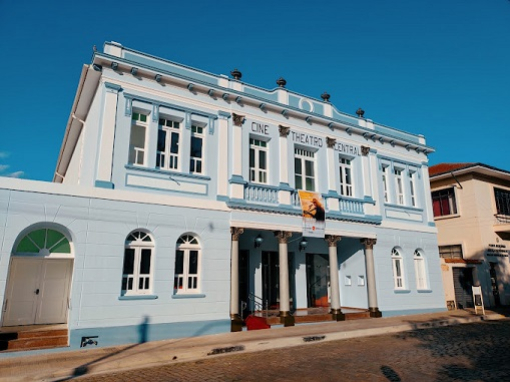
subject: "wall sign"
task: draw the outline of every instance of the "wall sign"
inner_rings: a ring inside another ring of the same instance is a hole
[[[269,135],[269,125],[255,122],[252,122],[251,125],[251,131],[257,133],[267,135]]]
[[[293,141],[296,142],[312,146],[319,147],[323,147],[323,138],[318,137],[311,135],[308,134],[291,131]]]
[[[486,253],[487,256],[500,257],[509,257],[509,252],[505,244],[489,244]]]

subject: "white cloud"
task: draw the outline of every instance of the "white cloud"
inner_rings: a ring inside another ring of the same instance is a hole
[[[22,171],[18,171],[14,172],[6,175],[9,177],[16,178],[20,178],[24,176],[24,172]]]
[[[1,165],[0,163],[0,173],[6,171],[9,167],[9,165]]]

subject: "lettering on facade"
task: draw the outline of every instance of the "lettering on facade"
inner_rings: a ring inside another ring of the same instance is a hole
[[[292,136],[292,140],[295,142],[317,147],[323,147],[323,139],[319,137],[313,136],[308,134],[291,131]]]
[[[269,125],[265,124],[258,123],[256,122],[252,122],[251,127],[251,131],[257,133],[267,135],[269,135]]]
[[[347,154],[359,156],[360,154],[360,148],[356,146],[351,145],[340,142],[336,142],[334,149],[337,151]]]
[[[500,257],[509,257],[509,252],[505,244],[489,244],[488,247],[487,252],[487,256]]]

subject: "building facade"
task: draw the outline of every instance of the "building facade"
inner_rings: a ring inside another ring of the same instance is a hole
[[[510,240],[510,172],[479,163],[448,163],[433,166],[429,168],[434,213],[438,232],[439,251],[441,258],[446,301],[449,308],[458,308],[473,307],[472,285],[482,287],[484,306],[491,307],[510,304],[510,266],[509,262]]]
[[[0,263],[0,296],[3,302],[1,326],[65,323],[69,330],[69,347],[76,348],[90,336],[101,346],[139,341],[141,329],[148,340],[240,330],[243,316],[262,307],[278,310],[283,325],[294,325],[293,312],[312,307],[329,307],[332,319],[343,320],[345,308],[368,309],[373,317],[446,310],[430,193],[427,153],[433,152],[422,137],[373,122],[359,110],[357,117],[340,112],[324,93],[321,100],[289,91],[283,78],[277,81],[278,88],[267,90],[243,82],[241,72],[233,70],[230,77],[208,73],[108,42],[102,52],[94,52],[91,65],[84,65],[59,156],[53,183],[0,179],[1,254]],[[298,189],[313,192],[324,202],[325,230],[323,237],[303,237],[303,220]]]

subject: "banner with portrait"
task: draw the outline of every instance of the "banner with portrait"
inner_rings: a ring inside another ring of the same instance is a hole
[[[325,238],[325,208],[323,199],[319,193],[300,190],[298,191],[301,203],[303,222],[303,236],[308,237]]]

